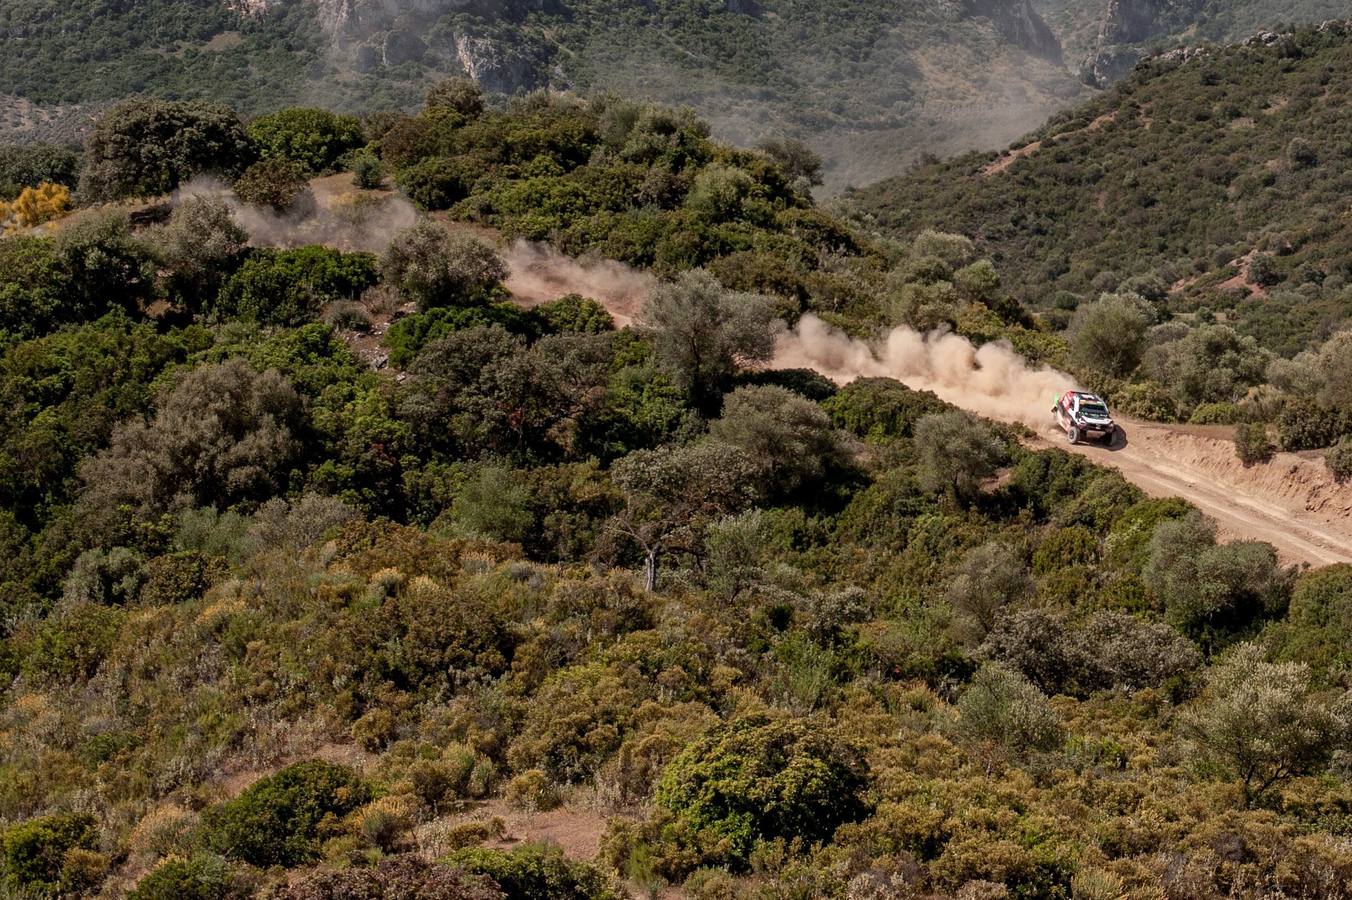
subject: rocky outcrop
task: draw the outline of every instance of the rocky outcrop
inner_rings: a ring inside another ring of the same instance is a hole
[[[1062,48],[1053,31],[1034,9],[1030,0],[963,0],[963,11],[968,17],[988,19],[1002,37],[1033,55],[1059,62],[1062,56]]]

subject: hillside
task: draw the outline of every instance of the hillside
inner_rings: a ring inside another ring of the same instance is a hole
[[[1073,0],[1036,0],[1035,8],[1057,34],[1066,56],[1087,83],[1105,86],[1129,73],[1139,59],[1163,47],[1206,43],[1221,44],[1232,43],[1262,31],[1297,24],[1317,24],[1347,15],[1346,4],[1338,0],[1294,0],[1282,4],[1265,0],[1111,0],[1104,4],[1087,4]]]
[[[603,900],[662,895],[704,900],[1085,900],[1225,897],[1244,884],[1295,900],[1348,900],[1351,566],[1304,567],[1243,532],[1243,504],[1285,490],[1266,527],[1313,521],[1294,507],[1321,498],[1325,516],[1352,502],[1322,460],[1285,457],[1255,469],[1213,459],[1216,440],[1160,428],[1129,457],[1137,469],[1179,452],[1216,476],[1198,501],[1234,505],[1219,524],[1164,488],[1145,493],[1114,470],[1031,437],[1064,373],[1030,363],[1076,350],[1007,295],[1000,270],[963,236],[926,231],[905,242],[871,237],[813,203],[804,155],[730,148],[689,112],[624,101],[537,95],[492,109],[472,84],[440,84],[418,114],[357,120],[316,109],[290,109],[249,122],[219,104],[131,99],[101,115],[79,160],[52,150],[0,156],[19,197],[0,211],[0,777],[0,894],[28,898]],[[1336,539],[1291,533],[1315,564],[1347,558]],[[1180,366],[1208,370],[1209,341],[1181,341]],[[898,321],[946,324],[972,339],[893,326]]]
[[[1352,87],[1352,39],[1343,25],[1220,49],[1160,56],[1102,96],[1058,117],[1002,154],[970,154],[852,194],[850,202],[858,214],[891,235],[906,236],[930,227],[970,235],[1000,266],[1018,299],[1041,310],[1072,309],[1079,301],[1127,285],[1163,300],[1177,313],[1205,307],[1273,351],[1290,356],[1327,336],[1329,329],[1352,314],[1348,234],[1340,224],[1351,211],[1347,155],[1352,126],[1343,103]]]

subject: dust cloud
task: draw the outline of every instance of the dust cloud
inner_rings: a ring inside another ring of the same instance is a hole
[[[414,224],[419,214],[410,202],[398,195],[345,191],[330,183],[333,179],[321,179],[312,184],[311,194],[288,213],[280,213],[241,202],[226,184],[215,179],[200,176],[180,188],[170,200],[174,204],[193,196],[214,196],[224,200],[237,224],[248,234],[250,244],[260,247],[290,247],[321,245],[346,251],[382,252],[396,233]]]
[[[569,293],[576,293],[596,300],[610,312],[618,327],[628,326],[635,319],[657,282],[654,276],[610,259],[579,259],[567,256],[547,245],[519,240],[499,251],[511,269],[505,285],[519,303],[527,307],[550,301]]]
[[[772,366],[778,368],[811,368],[842,385],[859,377],[891,377],[915,389],[931,391],[944,400],[976,414],[1002,421],[1017,421],[1036,429],[1044,428],[1055,395],[1075,387],[1072,377],[1051,368],[1032,366],[1006,343],[989,343],[978,348],[962,336],[940,331],[924,334],[901,326],[874,343],[852,338],[810,314],[804,316],[796,327],[780,334]]]

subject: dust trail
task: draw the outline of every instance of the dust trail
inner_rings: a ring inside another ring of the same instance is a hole
[[[337,178],[350,184],[350,176],[335,176],[311,182],[311,197],[299,203],[296,209],[284,214],[242,203],[225,183],[206,177],[199,177],[179,188],[170,200],[175,205],[182,199],[195,196],[216,196],[226,201],[234,220],[248,233],[250,244],[260,247],[295,247],[309,245],[322,245],[347,251],[382,252],[396,233],[414,224],[419,216],[416,207],[397,194],[344,190]]]
[[[610,312],[618,328],[632,324],[657,281],[651,274],[634,269],[618,261],[606,259],[576,259],[565,255],[546,245],[519,240],[500,251],[511,269],[505,285],[521,304],[528,307],[556,299],[566,294],[575,293],[597,300]]]
[[[897,328],[875,343],[852,338],[810,314],[803,317],[796,328],[781,333],[772,365],[779,368],[811,368],[841,384],[859,377],[892,377],[915,389],[930,390],[944,400],[979,415],[998,420],[1017,421],[1039,430],[1045,427],[1054,396],[1076,386],[1071,376],[1047,367],[1033,367],[1005,342],[985,344],[979,348],[963,337],[944,332],[921,333],[905,327]]]

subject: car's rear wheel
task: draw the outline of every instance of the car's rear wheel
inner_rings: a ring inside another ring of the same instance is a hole
[[[1080,437],[1079,429],[1075,426],[1071,426],[1067,432],[1068,442],[1071,444],[1078,444]]]

